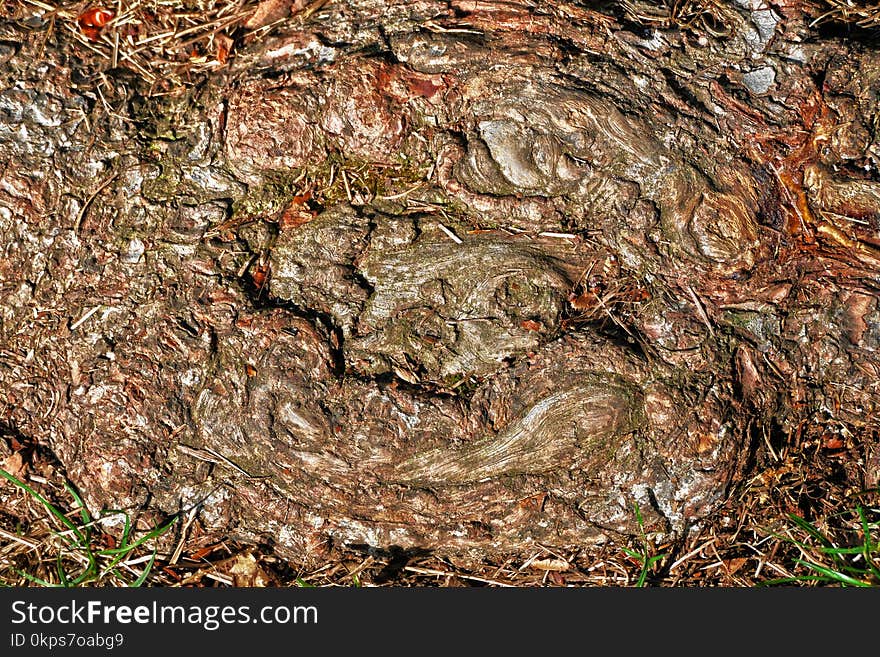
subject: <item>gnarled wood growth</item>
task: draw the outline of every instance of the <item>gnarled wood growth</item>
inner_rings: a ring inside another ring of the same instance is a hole
[[[10,22],[0,23],[10,53],[0,77],[0,300],[0,402],[5,425],[52,448],[93,507],[139,507],[149,515],[195,508],[204,531],[271,543],[283,556],[309,563],[333,543],[412,548],[483,558],[546,545],[581,545],[636,531],[635,502],[652,532],[678,536],[719,506],[746,467],[754,426],[784,433],[805,422],[835,422],[858,434],[878,410],[878,109],[880,56],[857,41],[818,35],[793,5],[718,4],[713,30],[647,19],[635,4],[589,9],[577,3],[364,2],[334,3],[241,52],[226,70],[180,101],[136,99],[136,82],[117,76],[101,123],[88,120],[104,110],[59,48],[46,49]]]

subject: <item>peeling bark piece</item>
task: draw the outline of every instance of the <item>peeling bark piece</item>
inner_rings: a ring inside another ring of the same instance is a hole
[[[375,59],[355,59],[338,64],[333,76],[322,97],[322,106],[316,120],[340,151],[350,158],[373,162],[388,162],[399,148],[405,132],[409,110],[395,99],[390,87],[399,69]]]
[[[261,28],[283,18],[289,14],[301,10],[305,5],[305,0],[261,0],[253,13],[244,24],[245,27],[253,30]]]
[[[877,309],[878,301],[876,296],[855,292],[844,300],[844,309],[841,323],[847,338],[852,345],[857,346],[861,345],[866,334],[869,330],[869,321],[876,328],[876,323],[871,319]]]
[[[407,64],[416,71],[427,73],[438,73],[456,70],[475,65],[482,65],[481,55],[485,47],[479,38],[473,35],[463,35],[456,39],[441,33],[420,32],[392,35],[389,39],[391,47],[398,60]]]

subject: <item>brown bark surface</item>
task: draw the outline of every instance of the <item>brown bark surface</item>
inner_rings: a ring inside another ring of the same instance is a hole
[[[79,61],[60,34],[47,39],[12,20],[0,24],[0,434],[34,441],[56,456],[91,508],[138,509],[144,524],[180,511],[196,515],[202,533],[261,543],[296,563],[316,564],[335,546],[422,550],[476,560],[525,553],[537,544],[564,547],[611,541],[638,531],[636,504],[650,533],[680,538],[719,507],[748,471],[756,445],[821,425],[859,442],[862,461],[845,472],[853,489],[877,487],[876,419],[880,373],[880,190],[878,124],[880,57],[868,39],[813,27],[802,3],[719,2],[684,25],[637,3],[362,1],[327,5],[240,49],[225,69],[178,96],[150,95],[125,68],[98,71]]]

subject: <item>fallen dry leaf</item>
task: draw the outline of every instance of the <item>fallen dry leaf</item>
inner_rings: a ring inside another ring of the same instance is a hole
[[[254,13],[244,24],[247,29],[258,29],[295,13],[303,9],[307,4],[306,0],[262,0],[257,7]]]
[[[101,7],[95,7],[87,10],[78,16],[77,21],[81,31],[90,41],[97,41],[100,35],[101,28],[108,24],[117,14],[114,10]]]
[[[548,558],[544,559],[535,559],[529,564],[531,568],[534,568],[538,570],[554,572],[565,572],[570,568],[570,564],[565,560],[557,558]]]
[[[281,214],[278,222],[280,230],[295,228],[312,220],[318,213],[308,208],[308,203],[311,198],[311,192],[307,192],[301,195],[294,196],[290,203]]]
[[[91,8],[80,14],[77,20],[81,26],[94,27],[102,27],[108,24],[114,18],[116,13],[114,10],[101,7]]]
[[[745,398],[750,399],[755,396],[761,385],[761,377],[747,348],[742,347],[736,351],[736,364],[741,387]]]
[[[548,578],[551,582],[553,584],[557,586],[563,586],[566,584],[566,580],[564,576],[560,573],[555,571],[549,571]]]
[[[268,587],[271,583],[271,578],[261,566],[255,556],[250,552],[245,552],[232,557],[232,563],[229,569],[229,573],[232,577],[236,587]]]
[[[732,558],[724,561],[728,574],[732,575],[739,571],[746,562],[748,560],[745,558]]]
[[[20,452],[16,451],[9,455],[3,462],[2,469],[4,470],[13,476],[19,478],[24,468],[24,462]]]
[[[835,435],[823,434],[821,438],[821,445],[823,449],[830,450],[839,450],[845,448],[846,444],[844,440],[840,437]]]
[[[225,64],[228,59],[234,43],[234,40],[221,32],[216,35],[214,39],[216,60],[221,64]]]

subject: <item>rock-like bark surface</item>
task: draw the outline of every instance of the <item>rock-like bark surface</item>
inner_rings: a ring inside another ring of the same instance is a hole
[[[177,100],[139,98],[137,81],[118,69],[87,80],[73,54],[0,20],[0,415],[4,432],[25,434],[54,452],[93,508],[135,508],[150,518],[195,508],[204,531],[272,544],[282,557],[314,563],[334,544],[413,548],[480,559],[527,550],[535,544],[577,546],[637,531],[636,503],[650,532],[678,536],[719,506],[746,468],[756,428],[784,433],[804,422],[836,423],[857,435],[874,420],[878,404],[880,193],[877,97],[880,90],[880,55],[856,39],[818,33],[795,4],[716,3],[718,14],[686,28],[658,19],[646,28],[638,4],[414,1],[388,4],[366,0],[329,5],[260,43],[243,47],[228,69]]]

